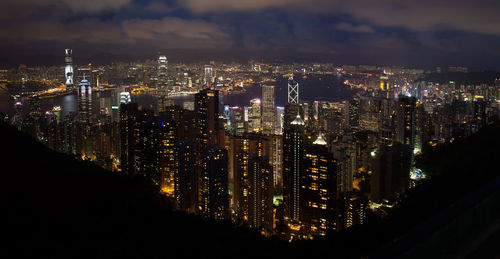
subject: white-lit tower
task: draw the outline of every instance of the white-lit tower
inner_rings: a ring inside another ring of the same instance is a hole
[[[213,76],[214,78],[213,71],[213,67],[210,65],[205,65],[204,68],[204,85],[208,87],[210,87],[213,82]]]
[[[165,55],[161,55],[158,60],[157,75],[157,87],[158,89],[165,90],[167,87],[167,79],[168,81],[167,75],[167,71],[168,61],[166,56]]]
[[[65,70],[66,86],[72,86],[73,84],[73,74],[72,55],[72,49],[65,49],[65,64],[66,62]]]
[[[288,103],[292,104],[293,103],[298,104],[299,102],[299,84],[293,79],[293,75],[289,77],[288,82]]]

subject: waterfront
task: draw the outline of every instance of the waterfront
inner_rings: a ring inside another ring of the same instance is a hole
[[[308,77],[298,76],[294,78],[300,85],[300,100],[307,101],[317,100],[322,101],[340,101],[349,99],[352,93],[351,90],[342,83],[343,80],[341,75],[308,75]],[[42,111],[50,110],[55,106],[61,106],[61,115],[65,116],[78,110],[77,94],[71,94],[41,99],[40,104]],[[236,106],[244,104],[249,105],[252,98],[261,98],[261,88],[258,86],[249,86],[243,93],[222,95],[220,104],[225,105]],[[112,106],[119,105],[118,95],[120,91],[118,88],[113,90],[97,91],[92,92],[92,106],[93,110],[97,111],[105,106],[110,109]],[[0,112],[8,113],[11,117],[14,113],[14,100],[12,96],[20,93],[20,88],[11,88],[0,88]],[[278,77],[274,83],[275,87],[275,106],[283,106],[287,100],[287,78]],[[158,100],[156,96],[149,94],[133,94],[130,101],[138,103],[139,106],[157,111],[157,104]],[[172,97],[174,104],[182,106],[184,102],[194,102],[194,95]],[[29,113],[29,102],[23,102],[23,113]],[[105,98],[110,98],[110,101],[104,101]]]

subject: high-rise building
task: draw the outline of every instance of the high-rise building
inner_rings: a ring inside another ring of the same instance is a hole
[[[72,55],[72,49],[65,49],[65,64],[66,62],[65,70],[66,86],[72,86],[73,84],[73,74]]]
[[[175,196],[178,209],[192,213],[196,213],[197,198],[198,192],[197,178],[195,166],[196,152],[195,142],[187,140],[176,143],[174,156],[175,158]]]
[[[250,158],[255,154],[261,157],[268,157],[268,141],[255,134],[249,134],[242,136],[236,136],[231,139],[231,148],[233,157],[232,160],[233,161],[232,172],[234,181],[233,202],[233,207],[239,219],[248,220],[250,206],[249,202],[250,180]]]
[[[380,98],[369,96],[361,96],[360,99],[359,122],[359,130],[369,130],[375,132],[379,131],[380,124],[381,102]]]
[[[413,152],[415,141],[415,135],[416,103],[416,99],[413,97],[408,97],[402,96],[397,100],[396,115],[396,121],[395,140],[398,142],[409,146]]]
[[[350,192],[343,196],[344,200],[343,202],[344,206],[344,228],[347,229],[353,227],[362,225],[367,223],[368,203],[368,199],[367,195],[354,193]]]
[[[266,156],[261,155],[257,152],[252,155],[249,161],[248,184],[248,220],[249,226],[257,229],[266,231],[268,234],[272,233],[273,225],[273,174],[272,169]]]
[[[136,119],[138,115],[138,107],[136,103],[132,103],[128,104],[120,104],[120,147],[121,145],[120,152],[121,152],[120,157],[121,170],[125,173],[131,175],[135,174],[134,160],[135,162],[134,145],[135,145],[134,130]]]
[[[211,87],[211,86],[214,82],[214,78],[213,67],[210,65],[205,65],[204,68],[204,73],[203,82],[206,87]]]
[[[410,171],[411,159],[413,155],[410,146],[396,142],[391,146],[382,146],[371,152],[371,164],[372,172],[370,180],[370,200],[378,203],[384,201],[391,201],[397,198],[405,192],[409,187]]]
[[[294,120],[286,124],[283,135],[283,185],[284,213],[286,219],[293,224],[300,224],[300,198],[301,177],[304,170],[303,157],[305,133],[305,122],[301,119],[300,114],[297,114]],[[285,117],[289,117],[286,114]]]
[[[266,135],[270,135],[275,134],[275,119],[274,96],[274,85],[262,85],[262,133]]]
[[[299,102],[299,84],[293,79],[293,75],[289,77],[288,82],[288,103],[292,104],[293,103],[298,104]]]
[[[201,182],[200,189],[201,195],[200,206],[200,210],[203,216],[212,219],[222,220],[229,219],[229,205],[228,182],[228,155],[227,150],[216,146],[208,148],[202,155],[201,172]]]
[[[337,166],[332,154],[328,150],[326,141],[319,135],[317,139],[310,145],[306,149],[304,156],[303,176],[301,177],[300,188],[300,221],[305,233],[312,235],[319,235],[324,236],[328,232],[336,228],[336,195],[337,191],[336,168]]]
[[[177,131],[179,128],[178,122],[169,118],[160,118],[159,128],[158,132],[159,136],[159,141],[157,144],[157,152],[158,168],[161,179],[159,184],[160,184],[161,191],[167,195],[172,196],[174,195],[174,189],[175,153],[175,144],[178,140],[178,135]]]
[[[234,107],[229,107],[229,113],[230,111],[229,120],[230,127],[229,128],[231,135],[236,136],[241,136],[245,133],[245,129],[244,112],[243,108],[238,106],[232,106]]]
[[[261,122],[262,118],[261,109],[261,100],[257,98],[250,100],[251,106],[252,107],[249,118],[249,124],[250,132],[259,133],[261,130]]]
[[[162,55],[158,57],[157,76],[157,89],[162,90],[166,90],[168,87],[168,82],[167,71],[168,61],[166,56]]]
[[[220,129],[218,117],[219,117],[219,113],[218,90],[204,89],[195,95],[195,105],[197,136],[197,140],[199,144],[199,150],[204,150],[209,147],[219,145],[224,143],[219,143],[220,136],[218,135],[220,134],[219,129]]]
[[[360,106],[359,98],[357,97],[353,97],[348,103],[349,106],[348,111],[348,119],[347,117],[349,128],[352,130],[357,130],[359,127],[359,104]]]

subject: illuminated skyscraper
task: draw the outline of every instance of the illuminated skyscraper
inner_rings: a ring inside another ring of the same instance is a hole
[[[317,139],[311,145],[307,147],[304,156],[303,176],[301,177],[300,188],[300,201],[301,206],[300,211],[300,217],[305,233],[313,235],[319,235],[324,236],[327,232],[335,229],[336,217],[336,186],[337,182],[336,177],[336,164],[332,154],[328,152],[327,143],[320,134]]]
[[[214,82],[214,76],[213,69],[211,65],[205,65],[204,68],[204,73],[203,82],[206,87],[211,87],[211,86]]]
[[[171,90],[168,86],[167,68],[168,62],[167,57],[163,55],[161,55],[158,60],[157,77],[158,104],[157,102],[159,112],[163,112],[164,111],[166,106],[168,106],[168,91]]]
[[[219,113],[218,90],[204,89],[195,95],[195,108],[196,118],[197,138],[199,145],[199,150],[204,150],[209,147],[222,144],[223,143],[219,143]]]
[[[415,141],[415,130],[416,108],[416,99],[413,97],[408,97],[402,96],[397,100],[396,115],[396,121],[395,140],[400,143],[404,144],[409,145],[413,153]]]
[[[285,217],[290,222],[296,224],[300,222],[300,198],[301,175],[304,169],[303,160],[305,129],[305,124],[298,113],[295,119],[286,125],[283,134],[283,169],[284,207]]]
[[[72,49],[65,49],[65,64],[66,62],[65,70],[66,86],[72,86],[73,84],[73,74],[72,55]]]
[[[84,123],[90,123],[91,118],[92,114],[92,89],[90,83],[83,74],[83,78],[79,84],[78,91],[78,97],[79,111],[80,121]]]
[[[261,100],[257,98],[255,98],[250,101],[252,109],[251,110],[249,118],[249,124],[250,132],[260,133],[261,129],[261,121],[262,117],[261,110]]]
[[[249,210],[251,209],[250,200],[250,188],[254,185],[250,181],[250,160],[252,156],[266,157],[267,159],[269,148],[268,141],[257,134],[249,134],[239,137],[235,137],[231,139],[231,143],[233,167],[234,189],[233,193],[234,201],[234,208],[237,214],[238,218],[245,220],[249,220]]]
[[[167,79],[168,81],[167,74],[167,69],[168,61],[166,56],[162,55],[158,57],[157,77],[157,89],[166,90],[168,86]]]
[[[262,85],[262,133],[266,135],[271,135],[275,133],[275,119],[274,96],[274,85]]]
[[[200,209],[203,216],[211,219],[224,220],[229,218],[229,205],[228,182],[228,154],[227,150],[217,147],[211,147],[204,152],[202,156],[201,173],[201,184],[200,188],[201,194]]]
[[[288,103],[293,103],[298,104],[299,102],[299,84],[293,78],[293,76],[290,76],[288,80]]]
[[[248,195],[248,222],[251,227],[261,230],[264,230],[268,233],[272,233],[273,219],[273,175],[272,168],[269,163],[267,156],[263,156],[257,152],[252,155],[249,162],[249,171],[248,178],[249,182]]]
[[[176,144],[174,156],[175,158],[175,196],[178,209],[194,213],[196,212],[197,196],[198,189],[197,188],[197,179],[195,165],[196,156],[195,142],[191,141],[182,141]]]

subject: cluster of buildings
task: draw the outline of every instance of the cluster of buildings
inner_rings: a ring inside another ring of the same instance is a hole
[[[384,211],[402,199],[406,190],[417,185],[426,175],[415,167],[415,159],[426,146],[453,141],[470,135],[499,118],[500,80],[494,85],[455,85],[454,81],[446,84],[417,81],[415,71],[357,71],[354,76],[336,67],[325,65],[311,65],[307,70],[314,71],[330,70],[350,76],[346,84],[357,89],[351,100],[335,102],[300,100],[301,89],[293,73],[287,76],[287,102],[284,107],[276,107],[275,102],[276,93],[273,77],[283,67],[252,64],[245,68],[204,65],[195,80],[188,74],[169,71],[166,57],[161,55],[157,62],[154,79],[150,86],[160,98],[157,109],[144,108],[133,102],[130,93],[119,89],[91,92],[99,87],[96,79],[83,79],[76,84],[70,59],[66,58],[65,81],[68,87],[74,87],[78,97],[78,112],[62,118],[58,107],[42,114],[38,98],[30,98],[30,113],[25,116],[22,112],[22,103],[16,103],[16,113],[10,120],[12,124],[36,137],[55,150],[92,161],[108,169],[132,176],[140,175],[152,180],[164,194],[172,199],[178,209],[216,220],[227,220],[254,228],[266,235],[276,235],[287,240],[312,238],[366,224],[371,214],[383,215]],[[247,75],[258,72],[264,79],[254,85],[261,88],[261,98],[252,99],[248,106],[223,106],[220,101],[221,91],[227,91],[227,79],[231,73],[231,82],[248,82]],[[193,107],[177,106],[167,98],[171,93],[195,87]],[[295,74],[308,72],[294,69]]]

